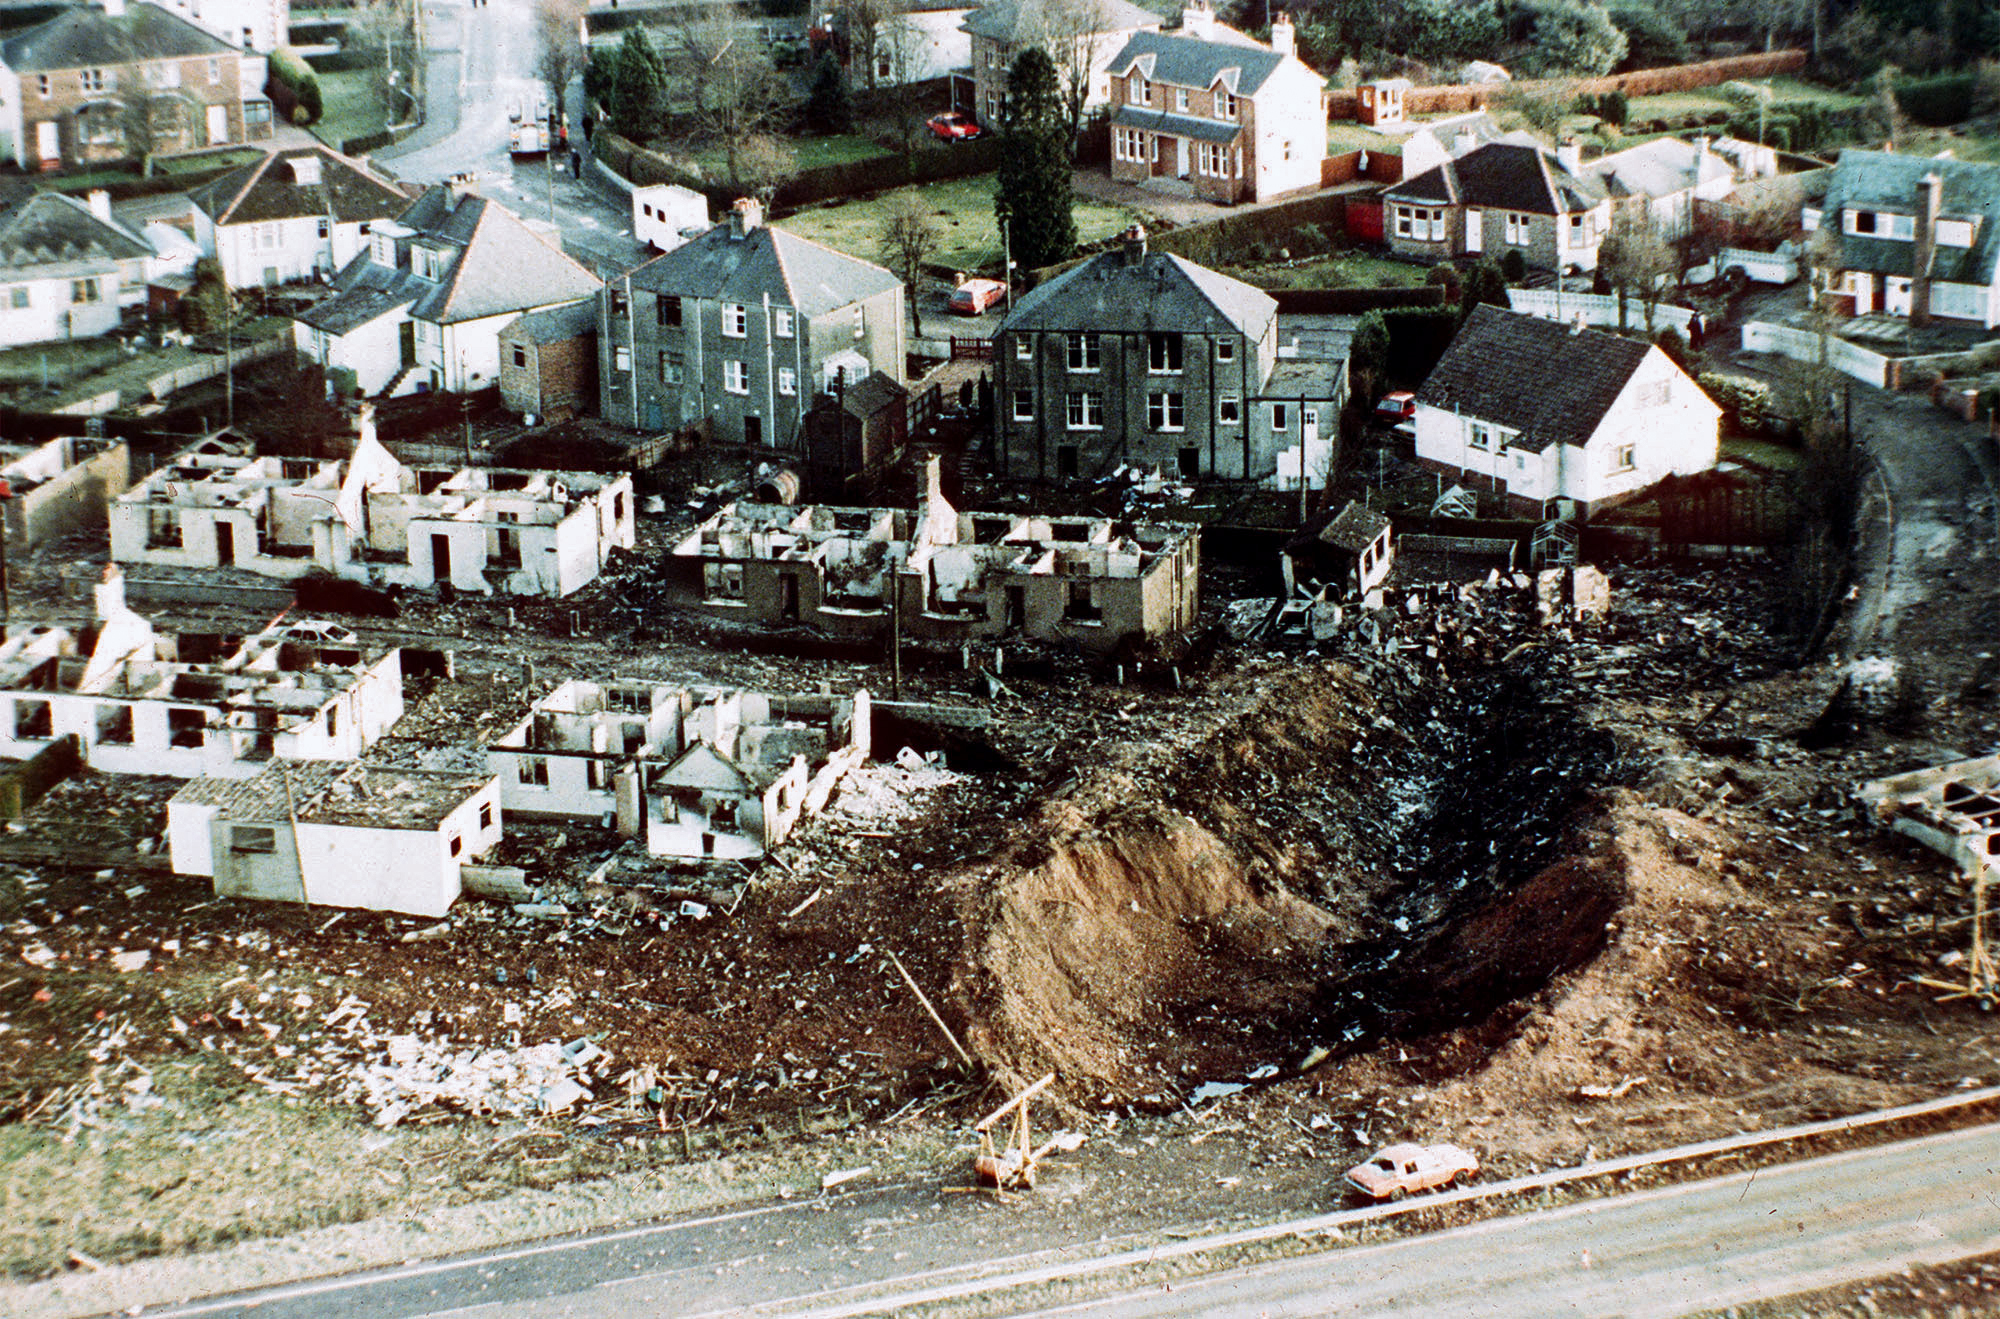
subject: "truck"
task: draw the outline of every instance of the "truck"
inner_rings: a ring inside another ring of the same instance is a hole
[[[526,107],[517,104],[510,109],[510,153],[516,157],[547,154],[551,146],[550,117],[547,106],[538,104]]]

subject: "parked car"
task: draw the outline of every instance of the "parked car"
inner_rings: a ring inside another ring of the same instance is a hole
[[[940,140],[949,141],[973,140],[983,136],[983,129],[971,115],[961,111],[946,111],[933,116],[926,122],[931,133]]]
[[[957,287],[950,296],[948,306],[953,313],[977,316],[1005,299],[1007,287],[1003,281],[981,277],[969,278]]]
[[[1478,1159],[1468,1151],[1451,1144],[1425,1145],[1400,1143],[1383,1148],[1368,1160],[1348,1170],[1344,1179],[1351,1189],[1373,1200],[1401,1200],[1413,1191],[1448,1188],[1462,1178],[1469,1179],[1479,1173]]]
[[[1413,421],[1415,414],[1415,395],[1409,391],[1394,391],[1383,396],[1375,406],[1373,414],[1376,423],[1387,425],[1394,425],[1401,422]]]

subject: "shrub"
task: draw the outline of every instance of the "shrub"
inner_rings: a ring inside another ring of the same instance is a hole
[[[1942,126],[1959,123],[1972,116],[1978,80],[1977,72],[1967,71],[1918,80],[1898,80],[1896,94],[1903,113],[1916,122],[1930,126]]]
[[[1629,102],[1625,92],[1616,88],[1599,95],[1596,100],[1594,112],[1603,122],[1622,131],[1629,119]]]
[[[299,85],[297,110],[304,113],[306,117],[302,119],[295,118],[295,122],[309,124],[319,122],[323,114],[323,99],[320,84],[316,75],[309,72],[305,80]]]
[[[1501,259],[1500,270],[1503,278],[1508,285],[1517,285],[1525,279],[1527,267],[1524,254],[1520,248],[1509,248]]]
[[[1783,418],[1778,415],[1771,386],[1752,378],[1704,371],[1697,378],[1697,383],[1722,410],[1724,427],[1740,433],[1762,433],[1782,428]]]
[[[1614,8],[1610,11],[1612,22],[1627,38],[1626,65],[1638,68],[1676,65],[1685,61],[1689,52],[1687,40],[1681,28],[1663,16],[1649,4]]]

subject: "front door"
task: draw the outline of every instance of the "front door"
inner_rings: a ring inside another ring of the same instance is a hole
[[[780,617],[786,619],[796,619],[800,617],[799,584],[797,575],[792,573],[779,574],[780,600]]]
[[[215,540],[218,566],[226,567],[233,566],[235,561],[234,524],[226,521],[216,521],[215,526]]]
[[[60,163],[61,157],[59,124],[55,121],[41,121],[36,127],[37,155],[44,168],[53,167]]]
[[[1184,179],[1188,177],[1190,172],[1189,163],[1189,144],[1186,138],[1174,138],[1176,163],[1175,176]]]
[[[1017,585],[1008,585],[1005,589],[1005,607],[1006,611],[1005,626],[1012,631],[1025,627],[1025,587]]]
[[[1479,210],[1468,208],[1465,213],[1465,221],[1463,250],[1468,254],[1477,254],[1483,250],[1483,225],[1482,214]]]
[[[762,428],[762,420],[760,416],[753,414],[746,417],[744,421],[744,443],[751,446],[759,446],[763,443]]]
[[[207,109],[207,141],[211,146],[229,142],[229,122],[227,105],[210,105]]]
[[[434,534],[431,538],[431,550],[433,577],[434,583],[447,584],[452,581],[451,551],[449,538],[444,535]]]

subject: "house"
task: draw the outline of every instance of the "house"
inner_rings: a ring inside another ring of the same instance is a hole
[[[243,777],[270,761],[354,760],[403,715],[402,652],[392,648],[370,659],[355,636],[336,625],[306,620],[276,624],[249,638],[161,634],[125,605],[122,576],[114,566],[96,589],[96,625],[83,631],[40,624],[15,628],[0,646],[0,759],[29,760],[64,736],[76,736],[84,763],[102,772],[181,776]]]
[[[76,532],[104,527],[107,502],[126,491],[130,480],[129,448],[122,439],[63,435],[37,446],[0,444],[0,511],[8,553],[20,553]]]
[[[426,390],[465,392],[496,386],[500,372],[499,331],[525,313],[578,302],[593,296],[602,284],[596,276],[501,206],[459,182],[431,187],[392,220],[373,222],[366,245],[335,276],[332,294],[294,316],[294,345],[302,355],[325,368],[351,370],[362,393],[390,396]]]
[[[196,569],[237,568],[287,581],[317,570],[373,585],[429,589],[442,585],[482,594],[568,596],[595,578],[613,550],[634,548],[634,499],[629,475],[483,468],[411,469],[397,462],[375,439],[365,416],[364,433],[347,460],[257,457],[247,444],[214,437],[189,448],[111,505],[111,557],[117,563]]]
[[[291,15],[290,0],[150,0],[155,4],[174,13],[224,41],[245,50],[268,53],[288,43]]]
[[[1358,502],[1351,502],[1336,515],[1329,510],[1313,519],[1285,546],[1281,566],[1288,596],[1302,591],[1337,600],[1362,599],[1386,580],[1393,563],[1392,523],[1387,516]]]
[[[1852,299],[1854,313],[1903,316],[1921,324],[1932,316],[1994,328],[2000,325],[2000,165],[1860,150],[1841,151],[1821,205],[1802,210],[1805,229],[1829,233],[1835,260],[1826,291]]]
[[[679,185],[661,184],[633,188],[631,200],[633,237],[663,252],[673,250],[689,238],[710,227],[706,195]]]
[[[146,262],[155,252],[143,239],[113,218],[103,192],[93,193],[89,204],[59,193],[36,193],[0,215],[0,347],[102,335],[119,327],[122,307],[144,303],[146,296]]]
[[[1385,239],[1395,253],[1440,259],[1485,255],[1497,258],[1510,249],[1520,251],[1529,266],[1549,270],[1595,270],[1600,246],[1610,228],[1611,204],[1600,182],[1582,171],[1579,146],[1570,140],[1552,154],[1538,147],[1490,142],[1385,189]]]
[[[1670,474],[1689,475],[1712,467],[1717,459],[1720,409],[1686,373],[1652,343],[1481,305],[1476,307],[1416,395],[1416,456],[1420,462],[1458,481],[1504,494],[1511,507],[1536,515],[1547,500],[1569,499],[1590,510],[1621,502]]]
[[[501,405],[519,414],[541,417],[563,417],[594,410],[597,402],[597,311],[593,302],[585,301],[519,316],[499,333]]]
[[[366,246],[372,225],[395,218],[409,207],[409,196],[364,164],[322,146],[278,150],[193,191],[195,234],[205,254],[216,257],[231,289],[332,277]]]
[[[806,624],[839,636],[881,636],[893,630],[907,638],[959,643],[1017,633],[1104,653],[1129,638],[1143,640],[1172,634],[1193,625],[1197,605],[1200,534],[1194,525],[959,513],[943,498],[937,459],[925,464],[925,488],[915,510],[735,504],[718,511],[675,544],[664,566],[663,594],[667,604],[738,622]]]
[[[1148,253],[1144,231],[1134,227],[1119,247],[1065,271],[1020,297],[994,334],[995,466],[1009,475],[1040,478],[1096,478],[1122,464],[1161,468],[1184,479],[1268,480],[1276,476],[1279,451],[1331,434],[1346,396],[1346,370],[1332,368],[1272,384],[1281,364],[1282,329],[1276,302],[1261,290],[1173,255]]]
[[[620,833],[644,837],[650,853],[694,859],[744,859],[759,856],[788,836],[799,820],[822,809],[840,779],[870,753],[870,694],[777,697],[736,690],[676,687],[642,680],[571,680],[534,704],[525,720],[488,747],[488,763],[502,785],[503,803],[510,813],[616,820]]]
[[[155,4],[102,0],[102,4],[64,8],[43,22],[0,41],[0,153],[25,169],[75,168],[102,161],[266,140],[272,136],[271,102],[262,95],[267,76],[265,57],[245,52]]]
[[[950,0],[914,0],[906,4],[877,10],[871,31],[858,31],[851,21],[852,11],[839,11],[836,47],[855,87],[865,89],[893,87],[944,79],[971,62],[971,39],[965,25],[973,7]]]
[[[1281,12],[1272,22],[1268,47],[1217,21],[1206,0],[1196,0],[1184,10],[1179,32],[1141,32],[1132,36],[1107,67],[1113,102],[1111,176],[1118,181],[1164,188],[1221,203],[1264,201],[1281,194],[1320,186],[1327,137],[1325,81],[1295,57],[1293,24]]]
[[[655,431],[703,426],[715,442],[789,448],[798,445],[800,424],[812,401],[838,378],[857,382],[878,370],[900,385],[906,377],[903,284],[887,270],[762,223],[758,203],[739,199],[728,221],[610,282],[599,297],[600,414],[629,428]]]
[[[869,489],[903,457],[907,443],[910,400],[909,390],[877,371],[852,385],[842,384],[833,393],[822,395],[808,414],[804,426],[804,479],[809,496],[817,502],[844,502],[856,492]]]
[[[973,9],[963,24],[970,41],[974,113],[985,125],[1000,125],[1009,75],[1014,60],[1030,46],[1046,50],[1063,80],[1079,73],[1089,81],[1082,105],[1087,110],[1110,102],[1109,63],[1135,32],[1158,32],[1162,23],[1158,14],[1125,0],[992,0]]]
[[[1400,144],[1403,178],[1412,178],[1465,155],[1484,145],[1495,142],[1541,148],[1544,142],[1526,129],[1503,131],[1491,114],[1484,110],[1476,111],[1424,121],[1399,121],[1382,129],[1391,144]]]
[[[1723,201],[1735,191],[1739,171],[1727,156],[1716,150],[1705,134],[1690,142],[1670,137],[1658,138],[1600,158],[1585,168],[1611,199],[1614,214],[1628,214],[1647,223],[1663,238],[1676,239],[1689,234],[1695,222],[1697,203]]]
[[[462,890],[461,870],[501,841],[503,819],[498,780],[481,775],[357,764],[271,765],[249,779],[200,779],[184,787],[167,805],[167,836],[175,873],[211,877],[216,895],[441,917]]]

